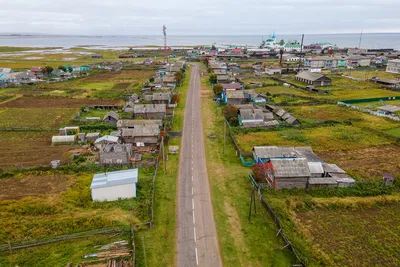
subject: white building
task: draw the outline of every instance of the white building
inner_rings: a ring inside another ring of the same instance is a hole
[[[386,72],[395,73],[396,73],[400,74],[400,59],[395,59],[393,60],[388,60],[387,65],[387,67]]]
[[[94,175],[91,186],[90,186],[92,198],[93,201],[114,201],[119,199],[123,199],[136,197],[136,185],[138,181],[138,168],[132,169],[112,172],[96,174]]]

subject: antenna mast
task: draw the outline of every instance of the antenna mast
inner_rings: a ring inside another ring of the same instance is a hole
[[[361,30],[359,42],[359,47],[358,47],[360,50],[361,46],[362,37],[363,33],[363,30]]]
[[[163,29],[164,41],[164,63],[167,63],[168,61],[167,43],[167,38],[166,29],[167,29],[165,25],[163,25]]]

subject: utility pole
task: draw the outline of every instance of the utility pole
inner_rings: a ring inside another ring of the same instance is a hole
[[[302,59],[303,47],[304,38],[304,34],[302,34],[301,49],[300,54],[300,58],[298,66],[298,71],[300,71],[300,67]]]
[[[359,47],[358,47],[360,50],[361,46],[362,38],[363,34],[363,30],[361,30],[359,41]]]
[[[167,44],[167,38],[166,29],[167,29],[165,25],[163,25],[163,29],[164,41],[164,63],[168,63],[168,59]]]

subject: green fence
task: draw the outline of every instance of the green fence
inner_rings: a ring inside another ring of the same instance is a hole
[[[345,100],[339,101],[347,104],[362,103],[374,102],[382,100],[386,101],[391,100],[395,100],[396,98],[396,96],[392,96],[394,97],[385,97],[373,98],[359,99],[349,100]],[[398,95],[397,98],[398,99],[400,100],[400,98]]]

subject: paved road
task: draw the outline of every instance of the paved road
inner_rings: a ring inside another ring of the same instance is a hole
[[[185,110],[185,114],[178,183],[178,196],[177,241],[177,259],[178,267],[202,266],[213,267],[222,266],[213,213],[212,205],[210,197],[210,190],[207,173],[205,154],[201,112],[200,107],[200,79],[199,66],[193,66]]]

